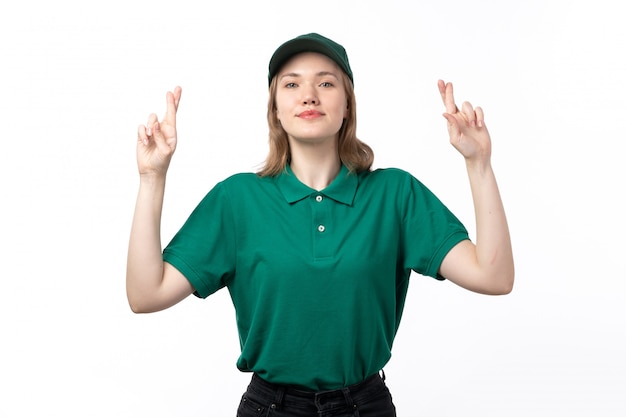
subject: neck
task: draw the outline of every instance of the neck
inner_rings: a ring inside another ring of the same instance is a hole
[[[298,180],[311,188],[319,191],[327,187],[335,178],[338,174],[341,168],[341,161],[335,145],[330,149],[323,147],[317,146],[299,147],[301,146],[291,147],[291,169]]]

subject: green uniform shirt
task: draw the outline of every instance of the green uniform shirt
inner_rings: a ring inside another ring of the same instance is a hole
[[[256,372],[270,382],[296,385],[315,390],[335,389],[356,383],[379,371],[389,361],[393,341],[401,319],[411,270],[440,279],[437,273],[443,258],[452,247],[468,237],[467,231],[455,216],[422,184],[408,173],[397,169],[383,169],[351,175],[344,166],[335,180],[325,189],[319,192],[301,183],[289,169],[277,177],[260,177],[253,173],[237,174],[216,185],[201,202],[164,251],[164,260],[178,269],[193,284],[197,295],[203,298],[226,286],[229,290],[235,309],[241,349],[237,365],[240,370]]]

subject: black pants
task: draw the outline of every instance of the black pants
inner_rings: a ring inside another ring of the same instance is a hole
[[[261,416],[286,417],[395,417],[396,413],[390,392],[379,374],[372,375],[360,383],[339,390],[317,392],[305,391],[286,386],[269,383],[258,376],[254,374],[247,390],[242,397],[237,413],[237,417],[257,417]]]

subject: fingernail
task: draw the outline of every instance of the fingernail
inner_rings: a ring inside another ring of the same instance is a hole
[[[151,128],[147,128],[146,131],[147,135],[150,136],[152,135],[152,131]]]
[[[157,123],[155,123],[154,128],[155,126],[155,131],[158,131],[156,132],[160,131],[160,125],[157,121]]]
[[[483,121],[479,120],[478,123],[478,127],[483,127]]]

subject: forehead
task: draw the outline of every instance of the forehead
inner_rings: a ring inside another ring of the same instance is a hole
[[[322,54],[314,52],[304,52],[295,55],[288,60],[282,67],[279,72],[278,75],[289,73],[301,73],[307,71],[320,72],[318,71],[334,72],[338,78],[342,70],[340,68],[333,60]]]

